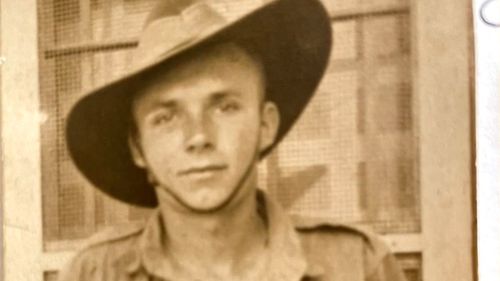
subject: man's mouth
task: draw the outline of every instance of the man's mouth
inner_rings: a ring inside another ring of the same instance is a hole
[[[178,173],[181,176],[186,176],[198,178],[207,178],[212,176],[228,168],[227,167],[226,165],[222,165],[216,164],[218,165],[208,165],[193,167],[182,170]]]

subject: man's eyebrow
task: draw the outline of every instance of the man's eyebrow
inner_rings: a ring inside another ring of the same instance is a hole
[[[151,106],[152,109],[171,108],[173,108],[177,106],[177,101],[173,100],[158,100],[154,102],[153,102]]]
[[[215,92],[210,95],[210,100],[214,101],[215,102],[223,100],[229,97],[240,97],[241,95],[240,93],[233,91],[217,91],[219,92]]]

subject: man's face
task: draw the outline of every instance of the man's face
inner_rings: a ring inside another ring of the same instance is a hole
[[[260,151],[271,145],[274,140],[279,121],[277,110],[274,104],[262,101],[264,93],[264,79],[262,70],[259,64],[240,48],[232,44],[226,44],[210,49],[202,54],[183,62],[173,69],[156,75],[134,100],[132,111],[138,132],[130,141],[132,154],[137,165],[148,170],[156,182],[157,192],[165,193],[172,203],[193,211],[206,212],[216,210],[230,202],[246,189],[256,188],[251,184],[257,159]]]

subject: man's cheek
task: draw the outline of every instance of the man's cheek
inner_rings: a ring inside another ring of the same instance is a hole
[[[166,168],[170,162],[176,162],[169,150],[172,149],[167,146],[157,142],[150,142],[146,144],[145,151],[146,157],[152,169],[156,171],[162,170]]]
[[[258,131],[251,127],[247,127],[249,129],[240,131],[237,135],[235,135],[233,141],[232,139],[233,148],[235,152],[239,152],[238,155],[240,159],[244,160],[244,158],[248,158],[255,150],[258,145]]]

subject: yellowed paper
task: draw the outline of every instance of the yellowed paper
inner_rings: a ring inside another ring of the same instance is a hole
[[[313,218],[306,222],[320,221],[334,225],[345,224],[374,233],[389,249],[408,280],[477,280],[478,271],[482,280],[498,280],[498,239],[495,238],[498,203],[497,163],[498,117],[498,34],[494,9],[499,5],[492,0],[480,18],[481,5],[487,1],[449,0],[322,0],[331,27],[333,43],[325,71],[312,99],[286,136],[272,152],[259,163],[257,186],[279,204],[288,216]],[[73,106],[90,91],[128,73],[148,15],[154,6],[155,0],[78,1],[34,0],[16,1],[0,0],[0,93],[2,170],[3,278],[10,281],[56,281],[61,271],[94,236],[111,227],[144,223],[152,213],[151,208],[140,208],[112,198],[98,189],[74,163],[67,146],[66,123]],[[207,0],[208,5],[230,21],[273,1],[263,0]],[[200,10],[194,7],[181,15],[192,20]],[[318,274],[322,271],[313,267],[311,273]],[[283,69],[284,73],[298,69]],[[477,246],[480,255],[477,263]]]

